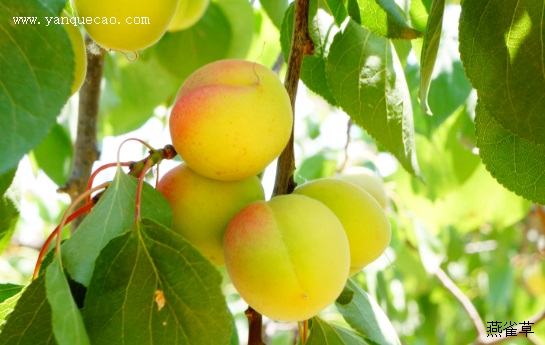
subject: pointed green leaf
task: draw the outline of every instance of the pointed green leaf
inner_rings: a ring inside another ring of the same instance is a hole
[[[220,288],[221,277],[215,268],[193,247],[175,232],[152,221],[144,220],[134,227],[132,231],[114,239],[104,248],[97,261],[85,302],[84,318],[92,343],[99,344],[119,343],[144,345],[149,344],[229,344],[233,330],[231,318]]]
[[[338,309],[349,324],[356,331],[365,339],[375,344],[387,345],[394,344],[401,344],[395,330],[387,317],[375,301],[359,286],[350,278],[347,283],[347,288],[353,291],[354,295],[351,303],[345,305],[336,303]]]
[[[489,114],[507,130],[521,137],[539,144],[545,144],[545,96],[545,43],[545,32],[543,23],[545,14],[545,8],[542,0],[502,1],[497,0],[469,0],[463,1],[459,28],[460,50],[462,60],[467,76],[478,93],[479,100],[486,108]]]
[[[60,15],[67,1],[65,0],[39,0],[43,5],[51,10],[51,12],[57,15]]]
[[[12,169],[0,175],[0,249],[0,253],[3,252],[10,242],[13,233],[18,219],[19,219],[19,202],[20,196],[15,189],[10,188],[14,179],[16,169]]]
[[[38,165],[47,175],[50,178],[59,186],[63,186],[66,182],[70,174],[72,165],[73,149],[72,143],[68,132],[60,125],[56,123],[51,128],[49,132],[42,142],[34,149],[33,153]]]
[[[7,283],[5,284],[0,284],[0,303],[1,303],[17,294],[23,290],[24,286],[23,285],[19,285]]]
[[[23,292],[24,287],[22,287],[22,289],[17,293],[7,298],[0,303],[0,334],[4,324],[4,322],[7,317],[14,309]]]
[[[317,317],[310,320],[310,334],[305,345],[327,345],[331,344],[340,345],[367,345],[368,343],[358,334],[351,330],[325,321]]]
[[[50,127],[55,123],[55,119],[68,98],[73,77],[74,58],[68,36],[63,26],[55,25],[45,28],[45,23],[37,24],[15,24],[13,18],[21,16],[35,16],[37,21],[56,15],[36,0],[29,1],[5,0],[0,7],[0,51],[2,52],[0,60],[0,70],[2,74],[0,81],[0,130],[2,158],[0,162],[0,175],[16,166],[23,155],[35,147],[46,135]]]
[[[411,21],[412,26],[416,29],[421,32],[425,32],[426,30],[427,23],[433,0],[412,0],[410,4],[409,14]]]
[[[427,25],[424,37],[420,62],[421,71],[420,94],[420,98],[421,108],[423,113],[429,113],[428,100],[427,101],[429,87],[430,87],[434,67],[437,56],[442,30],[442,26],[445,3],[445,0],[434,0],[432,6]]]
[[[337,26],[340,26],[344,21],[347,18],[348,14],[346,7],[348,0],[327,0],[322,4],[333,17]]]
[[[164,68],[178,78],[184,79],[189,76],[192,72],[208,63],[225,58],[230,51],[231,42],[234,38],[232,35],[230,24],[225,14],[217,4],[212,2],[199,22],[193,26],[186,30],[174,32],[167,32],[155,46],[156,53],[161,64]]]
[[[382,37],[394,39],[413,39],[422,37],[422,33],[410,27],[405,21],[394,0],[357,0],[359,7],[361,24],[374,33]]]
[[[288,0],[260,0],[259,2],[271,20],[278,29],[280,29],[286,10],[288,7]]]
[[[89,284],[95,261],[103,247],[111,240],[132,227],[135,219],[135,204],[137,181],[134,177],[126,175],[122,170],[118,170],[114,180],[92,211],[79,226],[77,230],[62,246],[62,262],[72,278],[85,286]],[[172,211],[168,202],[160,193],[148,184],[144,183],[141,208],[142,216],[152,219],[166,226],[170,226],[172,219]]]
[[[334,96],[342,108],[353,120],[357,124],[362,127],[376,140],[395,156],[406,170],[417,176],[420,175],[414,147],[414,131],[412,107],[409,93],[403,70],[395,52],[388,40],[374,35],[369,31],[357,24],[350,19],[344,30],[336,35],[330,49],[326,66],[326,74],[329,85]]]
[[[329,53],[329,47],[338,28],[335,26],[333,17],[323,11],[317,11],[317,7],[312,7],[309,11],[309,31],[314,44],[314,55],[310,56],[305,56],[301,68],[301,79],[309,89],[321,96],[332,105],[338,105],[332,93],[326,79],[326,60]],[[293,33],[294,13],[294,4],[291,4],[285,16],[280,33],[281,33],[281,45],[285,61],[288,61]]]
[[[16,304],[16,308],[7,316],[7,321],[3,326],[0,336],[0,344],[5,345],[56,345],[53,335],[51,316],[51,309],[47,301],[45,287],[45,276],[43,275],[36,279],[26,288]]]
[[[59,345],[86,345],[90,343],[80,312],[74,300],[67,280],[57,257],[48,267],[45,277],[45,282],[47,299],[51,308],[53,329],[54,336]]]
[[[479,149],[479,153],[487,169],[496,180],[508,189],[535,203],[545,205],[545,145],[537,144],[514,134],[503,127],[491,114],[487,106],[480,102],[477,106],[475,121],[476,125],[477,145]]]

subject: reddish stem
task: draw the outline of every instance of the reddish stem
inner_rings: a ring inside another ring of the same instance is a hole
[[[87,185],[86,190],[90,190],[92,187],[95,178],[100,172],[104,170],[113,167],[115,167],[119,164],[115,162],[113,163],[108,163],[97,168],[91,175],[88,181]],[[134,163],[132,162],[122,162],[118,165],[125,166],[129,166]],[[87,203],[91,201],[91,195],[88,195],[86,201]]]
[[[48,248],[55,237],[60,231],[60,224],[55,229],[49,236],[46,240],[40,251],[35,268],[32,278],[32,281],[38,277],[42,262],[44,258]],[[85,213],[91,210],[95,203],[94,201],[90,201],[85,204],[72,213],[66,220],[66,224],[70,223],[71,221]]]
[[[150,159],[147,159],[145,163],[144,167],[138,176],[139,179],[138,184],[135,203],[135,223],[136,223],[141,220],[141,197],[144,180],[145,175],[147,171],[151,168],[152,164]]]

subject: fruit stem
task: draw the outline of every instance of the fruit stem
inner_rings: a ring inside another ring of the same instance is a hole
[[[249,327],[248,340],[248,345],[266,345],[262,340],[262,328],[263,326],[262,315],[249,306],[245,313],[248,320]]]
[[[105,183],[90,189],[81,194],[74,199],[66,211],[63,216],[56,232],[56,252],[60,263],[61,257],[60,249],[61,247],[61,238],[60,234],[62,230],[67,223],[71,213],[75,213],[78,211],[73,211],[76,206],[80,203],[87,198],[87,196],[99,190],[107,188],[111,182],[105,182]]]
[[[150,169],[153,163],[152,162],[151,155],[150,158],[146,159],[146,161],[143,168],[138,177],[139,178],[136,195],[135,206],[135,224],[141,220],[141,197],[144,180],[145,175],[146,171]]]
[[[59,232],[60,226],[58,225],[50,235],[49,235],[41,249],[37,260],[32,278],[32,280],[36,279],[39,276],[40,268],[48,248],[55,237]],[[67,218],[66,223],[70,223],[72,220],[89,211],[90,211],[96,202],[93,198],[91,201],[86,203],[75,211]]]
[[[94,171],[91,175],[88,181],[86,190],[88,190],[92,188],[92,183],[93,185],[94,180],[99,173],[104,170],[112,167],[116,167],[119,163],[115,162],[113,163],[108,163],[101,166]],[[122,162],[118,165],[125,166],[131,167],[130,166],[135,163],[133,162]],[[88,204],[91,200],[91,194],[89,194],[86,199],[86,201]]]

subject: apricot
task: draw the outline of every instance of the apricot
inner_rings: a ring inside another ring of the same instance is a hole
[[[173,144],[178,153],[193,170],[202,175],[210,178],[227,181],[241,180],[255,175],[263,171],[282,151],[286,145],[291,134],[293,115],[289,97],[283,85],[274,72],[258,63],[234,59],[213,62],[199,69],[186,79],[179,91],[170,118],[170,132]]]
[[[177,31],[186,29],[192,26],[199,21],[205,12],[209,4],[209,0],[179,0],[178,8],[166,31]]]
[[[355,274],[368,264],[377,259],[385,250],[389,244],[391,236],[390,224],[384,211],[375,199],[367,192],[351,183],[336,179],[323,178],[306,183],[295,189],[293,193],[308,196],[325,204],[336,216],[342,224],[347,236],[350,247],[350,276]]]
[[[83,26],[91,38],[98,44],[109,50],[135,52],[146,48],[157,42],[164,34],[177,8],[178,0],[158,0],[154,1],[142,0],[72,0],[72,4],[79,17],[84,18]]]
[[[86,76],[87,62],[85,44],[81,33],[77,26],[68,23],[64,25],[71,43],[74,55],[74,77],[73,82],[71,87],[71,91],[70,96],[74,95],[80,88],[84,81]],[[61,17],[70,18],[72,17],[64,10]]]
[[[249,203],[258,200],[264,200],[264,191],[260,180],[255,176],[244,180],[229,182],[213,180],[197,174],[189,168],[186,164],[182,163],[165,174],[159,182],[157,188],[169,202],[174,212],[172,228],[183,236],[197,248],[213,263],[217,265],[223,264],[224,257],[223,248],[223,236],[229,222],[233,216]]]
[[[352,183],[362,188],[372,195],[383,208],[387,208],[388,199],[382,179],[371,169],[361,166],[354,166],[346,169],[340,174],[334,177],[351,183]]]
[[[229,223],[224,237],[225,265],[233,284],[243,299],[254,309],[267,317],[281,321],[300,321],[311,318],[333,302],[342,291],[347,279],[350,262],[348,240],[340,222],[334,214],[322,203],[302,195],[281,195],[273,198],[267,202],[259,201],[251,203],[240,211]]]

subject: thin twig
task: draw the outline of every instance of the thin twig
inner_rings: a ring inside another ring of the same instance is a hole
[[[486,331],[482,320],[478,312],[471,301],[469,299],[458,287],[444,271],[440,267],[436,270],[435,275],[444,287],[459,301],[466,312],[472,321],[478,335],[485,334],[486,336]]]

